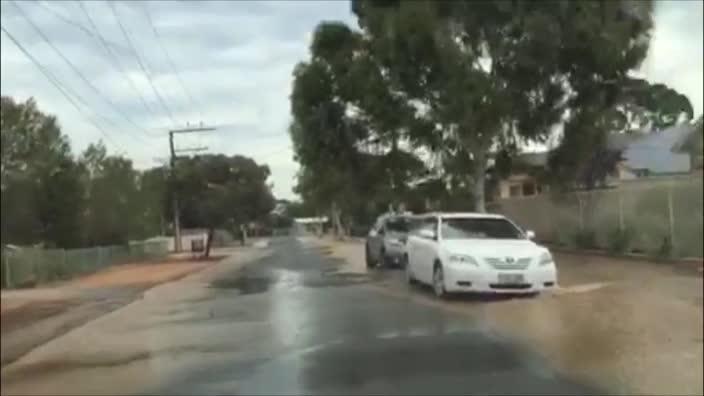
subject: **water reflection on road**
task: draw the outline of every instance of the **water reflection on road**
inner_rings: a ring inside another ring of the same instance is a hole
[[[69,393],[248,394],[421,394],[514,393],[549,394],[601,394],[600,389],[557,375],[545,361],[518,345],[488,330],[484,321],[403,298],[394,298],[375,291],[373,286],[394,275],[382,273],[347,273],[339,260],[326,256],[323,250],[285,237],[271,244],[267,255],[243,267],[225,264],[213,269],[211,276],[183,280],[154,289],[146,298],[53,342],[23,361],[37,363],[53,360],[87,362],[67,369],[30,371],[27,378],[9,383],[3,376],[3,393],[36,394],[44,391]]]

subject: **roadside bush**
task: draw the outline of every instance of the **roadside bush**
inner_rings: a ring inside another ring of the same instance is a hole
[[[634,235],[633,231],[629,228],[622,229],[616,228],[609,232],[608,237],[608,250],[613,253],[623,253],[628,252]]]
[[[596,234],[594,230],[590,229],[583,229],[574,234],[574,242],[576,247],[582,249],[593,249],[597,247],[596,240]]]
[[[655,257],[662,259],[672,258],[674,251],[672,243],[670,236],[664,236],[661,244],[655,253]]]

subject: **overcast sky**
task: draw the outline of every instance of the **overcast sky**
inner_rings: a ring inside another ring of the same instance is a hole
[[[306,58],[310,34],[320,20],[340,20],[355,24],[347,1],[324,1],[136,2],[113,2],[115,11],[139,57],[123,34],[111,7],[103,1],[84,2],[82,8],[76,1],[16,2],[27,16],[95,89],[91,88],[43,39],[11,2],[2,1],[2,24],[42,66],[86,103],[86,113],[104,127],[109,139],[69,102],[3,33],[1,41],[1,93],[23,100],[33,95],[42,110],[57,116],[64,132],[69,135],[75,154],[91,143],[103,138],[110,152],[121,152],[132,158],[138,168],[153,166],[168,158],[167,128],[201,123],[218,126],[217,132],[177,136],[176,147],[206,146],[213,152],[247,155],[270,165],[276,197],[291,199],[297,165],[293,160],[287,128],[290,119],[289,102],[292,69],[297,62]],[[687,95],[693,104],[696,115],[702,114],[703,61],[702,1],[671,1],[656,4],[656,26],[649,54],[640,71],[651,81],[664,83]],[[92,21],[105,41],[105,47],[91,25]],[[155,36],[149,16],[157,32]]]

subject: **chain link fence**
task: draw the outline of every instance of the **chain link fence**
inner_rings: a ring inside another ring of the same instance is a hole
[[[624,253],[641,253],[657,256],[682,257],[702,257],[703,202],[702,177],[689,177],[652,179],[624,182],[618,188],[562,194],[550,194],[499,200],[490,207],[491,211],[501,213],[513,219],[524,228],[534,230],[539,240],[566,246],[604,249]]]
[[[26,287],[57,280],[69,279],[78,275],[92,273],[104,268],[114,265],[165,257],[168,252],[168,243],[163,241],[146,241],[144,242],[132,242],[128,245],[106,246],[78,249],[69,249],[11,248],[7,247],[3,248],[0,275],[0,284],[3,288]]]

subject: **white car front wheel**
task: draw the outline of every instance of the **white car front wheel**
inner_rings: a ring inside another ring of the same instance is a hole
[[[433,280],[432,284],[433,286],[433,290],[435,294],[438,298],[442,298],[446,296],[446,292],[445,287],[443,270],[441,265],[436,265],[433,274]]]

